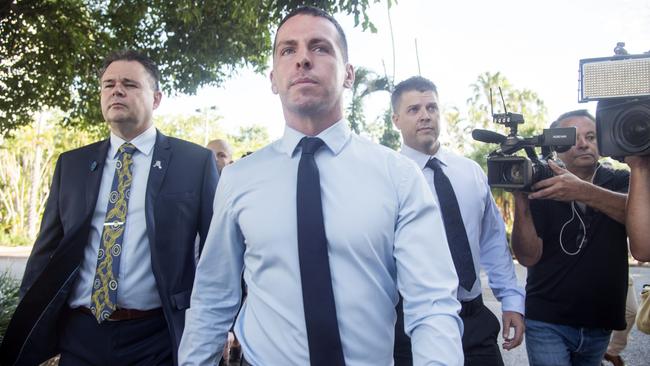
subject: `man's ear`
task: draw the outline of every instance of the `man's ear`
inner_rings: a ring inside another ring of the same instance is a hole
[[[154,93],[153,108],[154,110],[158,108],[160,104],[162,97],[162,92],[160,91],[155,91]]]
[[[350,64],[348,62],[345,66],[346,70],[345,73],[345,77],[343,86],[348,89],[352,88],[355,79],[355,75],[353,66]]]
[[[397,130],[401,130],[399,123],[399,116],[395,113],[393,113],[392,116],[392,121]]]
[[[273,71],[271,71],[269,75],[269,76],[271,83],[271,89],[274,94],[278,94],[278,89],[275,82],[274,77]]]

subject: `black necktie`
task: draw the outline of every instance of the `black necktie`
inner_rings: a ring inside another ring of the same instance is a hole
[[[301,141],[302,153],[298,168],[297,183],[297,215],[298,249],[304,309],[311,366],[341,366],[345,365],[337,321],[335,302],[333,293],[327,246],[322,209],[319,173],[313,154],[323,145],[323,141],[318,138],[304,137]]]
[[[441,169],[439,162],[436,158],[432,158],[425,165],[434,171],[434,184],[438,198],[442,213],[443,221],[451,254],[459,279],[460,286],[470,292],[476,280],[476,274],[469,243],[456,196],[452,186],[448,178]]]

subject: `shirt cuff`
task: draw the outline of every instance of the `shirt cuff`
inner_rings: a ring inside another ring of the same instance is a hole
[[[510,295],[512,296],[507,296],[501,299],[502,311],[510,311],[519,313],[525,316],[525,300],[523,296],[515,295]]]

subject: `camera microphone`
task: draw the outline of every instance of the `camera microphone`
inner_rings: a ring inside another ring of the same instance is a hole
[[[501,144],[506,140],[506,136],[492,131],[481,129],[474,129],[472,132],[472,137],[474,140],[486,143],[492,143]]]

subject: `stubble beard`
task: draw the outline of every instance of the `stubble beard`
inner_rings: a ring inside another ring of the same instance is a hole
[[[418,142],[418,146],[422,149],[422,151],[427,153],[432,154],[436,153],[439,149],[440,145],[439,138],[439,132],[435,130],[435,133],[429,134],[425,136],[421,136]]]
[[[297,115],[303,117],[310,118],[327,115],[335,107],[335,103],[330,100],[329,96],[318,97],[313,95],[301,95],[295,100],[288,103],[287,102],[288,110]]]

